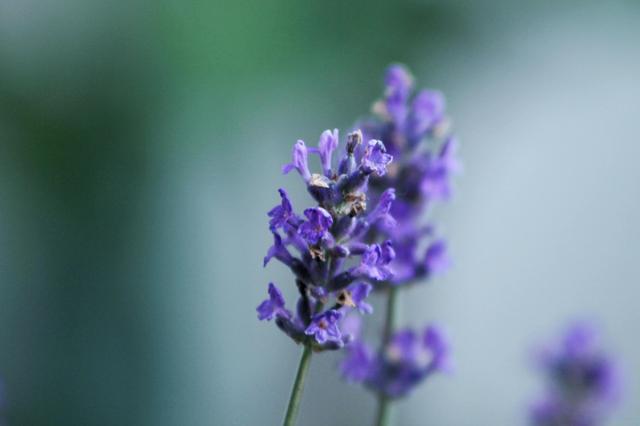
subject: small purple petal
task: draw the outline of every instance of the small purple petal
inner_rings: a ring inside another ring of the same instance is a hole
[[[286,174],[288,173],[295,168],[307,183],[311,179],[311,174],[308,167],[308,150],[303,140],[298,140],[294,146],[292,155],[293,159],[291,163],[284,165],[282,171]]]
[[[339,141],[339,136],[338,129],[334,129],[333,131],[325,130],[321,135],[318,144],[318,152],[320,156],[323,169],[325,176],[331,178],[333,173],[331,172],[332,166],[332,157],[333,151],[337,148]]]
[[[279,228],[287,230],[296,225],[299,220],[293,211],[292,205],[285,190],[281,188],[278,190],[281,197],[281,204],[275,207],[268,212],[270,219],[269,223],[271,231],[274,231]]]
[[[373,173],[378,176],[384,176],[386,173],[386,166],[392,161],[393,157],[387,153],[384,144],[378,140],[370,140],[365,149],[361,162],[361,169],[367,174]]]
[[[354,269],[354,273],[358,275],[365,276],[377,281],[389,280],[393,275],[388,265],[395,255],[390,242],[385,242],[382,247],[378,244],[370,245],[362,255],[360,265]]]
[[[321,241],[327,234],[327,232],[333,223],[332,216],[324,209],[320,207],[305,209],[304,214],[308,219],[299,226],[299,234],[310,244],[314,245]]]
[[[282,237],[276,232],[272,232],[274,239],[274,243],[269,249],[267,253],[263,260],[263,267],[265,267],[273,257],[277,258],[280,261],[290,267],[293,258],[282,241]]]
[[[269,283],[268,290],[269,298],[261,303],[257,308],[258,316],[258,320],[271,320],[277,316],[282,316],[288,318],[291,316],[290,312],[285,309],[285,301],[281,292],[273,283]]]
[[[342,335],[338,326],[338,322],[342,317],[342,312],[332,309],[320,314],[315,315],[309,325],[305,330],[305,334],[313,336],[320,345],[330,341],[342,343]]]

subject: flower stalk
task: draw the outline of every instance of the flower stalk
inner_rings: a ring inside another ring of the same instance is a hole
[[[299,364],[286,412],[283,423],[283,426],[293,426],[295,425],[304,388],[305,379],[309,369],[312,353],[312,349],[310,345],[304,345],[304,347]]]
[[[397,320],[397,287],[391,286],[387,288],[386,301],[386,306],[385,319],[383,331],[383,337],[382,341],[383,347],[386,347],[390,340],[396,326]],[[378,392],[377,399],[377,410],[375,422],[375,425],[380,426],[387,426],[390,424],[391,410],[391,399],[383,392]]]

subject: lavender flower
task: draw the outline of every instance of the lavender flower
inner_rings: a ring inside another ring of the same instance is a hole
[[[373,288],[387,295],[387,312],[383,335],[376,350],[355,336],[341,365],[342,376],[348,381],[361,383],[378,395],[378,425],[384,424],[390,400],[404,396],[435,372],[447,370],[449,366],[449,349],[447,340],[439,328],[431,326],[420,332],[409,329],[394,331],[395,293],[411,284],[419,282],[445,271],[451,263],[445,241],[437,236],[434,225],[427,218],[435,201],[447,200],[452,192],[451,178],[460,168],[456,156],[457,140],[450,134],[443,95],[439,91],[423,90],[413,96],[413,78],[403,65],[389,66],[384,81],[386,85],[383,98],[374,104],[373,116],[362,119],[357,124],[366,139],[375,140],[367,145],[353,150],[360,153],[366,170],[374,170],[368,184],[370,198],[378,204],[367,216],[368,228],[362,231],[369,239],[386,241],[380,245],[363,246],[355,244],[348,246],[352,252],[362,253],[360,264],[350,272],[360,278],[368,278],[373,284]],[[393,164],[378,171],[370,162],[387,165],[387,156],[393,155]]]
[[[410,329],[399,330],[392,335],[387,345],[376,353],[364,342],[358,338],[347,347],[347,355],[341,362],[340,369],[343,376],[347,381],[363,384],[375,392],[391,399],[403,397],[424,380],[428,377],[437,372],[447,371],[450,366],[449,352],[447,340],[442,330],[434,326],[428,326],[423,331],[421,335]]]
[[[448,199],[452,193],[451,178],[461,168],[456,158],[457,140],[449,132],[448,120],[445,113],[445,100],[440,92],[432,90],[422,90],[412,98],[413,78],[404,66],[396,64],[388,68],[385,78],[386,89],[383,99],[374,104],[374,116],[363,119],[358,123],[365,137],[382,141],[389,153],[394,156],[394,162],[385,174],[378,173],[369,183],[371,195],[383,207],[391,196],[396,199],[391,207],[385,211],[398,222],[398,226],[387,226],[391,223],[385,213],[378,213],[370,219],[375,222],[373,227],[375,232],[392,241],[399,255],[389,266],[397,272],[392,280],[386,280],[387,284],[399,285],[417,282],[436,273],[443,272],[450,263],[446,251],[446,243],[437,239],[434,225],[422,222],[435,201]],[[387,188],[396,188],[392,195]]]
[[[313,336],[318,343],[322,344],[328,341],[332,341],[338,343],[342,343],[342,335],[338,326],[338,320],[342,317],[342,313],[339,310],[331,309],[319,314],[315,315],[306,329],[305,334]]]
[[[333,222],[332,216],[324,209],[320,207],[315,208],[310,208],[305,210],[303,214],[307,217],[307,221],[303,222],[298,229],[298,233],[310,244],[318,244],[327,234]]]
[[[548,383],[546,395],[532,406],[530,413],[530,424],[536,426],[596,426],[602,424],[613,407],[619,396],[620,384],[618,371],[614,360],[600,348],[596,331],[592,326],[579,322],[569,328],[560,342],[539,352],[537,358],[538,364],[547,377]]]
[[[384,222],[386,230],[396,223],[390,212],[394,198],[392,189],[387,190],[377,203],[369,203],[368,185],[371,178],[384,176],[392,159],[381,140],[369,140],[362,150],[357,149],[362,145],[362,135],[360,131],[348,134],[345,152],[336,170],[333,166],[333,154],[338,146],[338,130],[322,132],[317,148],[309,148],[300,140],[294,145],[292,162],[283,167],[284,174],[296,169],[304,181],[308,192],[314,200],[314,205],[305,209],[302,217],[296,214],[286,192],[280,188],[280,203],[268,212],[269,228],[273,235],[274,242],[264,259],[265,266],[274,258],[286,265],[292,271],[298,294],[295,315],[286,309],[284,296],[273,283],[269,284],[269,298],[261,303],[257,309],[259,320],[275,320],[278,327],[296,342],[312,346],[315,351],[337,349],[350,341],[352,334],[340,332],[339,321],[346,312],[355,309],[362,313],[372,313],[372,306],[365,301],[372,289],[371,283],[392,279],[393,273],[390,265],[395,255],[390,240],[378,245],[374,242],[381,239],[372,235],[373,227]],[[319,155],[323,174],[311,173],[308,164],[308,154]]]

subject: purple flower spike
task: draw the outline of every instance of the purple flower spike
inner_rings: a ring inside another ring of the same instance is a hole
[[[323,313],[315,315],[309,325],[305,330],[305,334],[314,337],[317,343],[322,344],[330,341],[338,343],[342,343],[342,335],[338,326],[338,322],[343,315],[337,310],[332,309]]]
[[[437,90],[422,90],[414,96],[412,77],[405,67],[397,64],[390,66],[385,77],[385,94],[374,110],[374,116],[365,118],[358,123],[367,137],[373,140],[361,150],[362,155],[360,159],[362,171],[372,171],[375,163],[381,165],[387,160],[381,150],[377,151],[375,140],[380,140],[388,153],[393,155],[393,163],[373,171],[368,182],[369,190],[380,203],[369,215],[371,229],[367,229],[368,234],[392,240],[399,256],[391,265],[396,274],[385,286],[415,283],[429,277],[428,268],[431,272],[442,270],[446,264],[441,247],[432,247],[426,263],[422,248],[426,239],[435,233],[433,223],[423,223],[434,202],[447,200],[452,194],[452,178],[461,168],[456,155],[457,141],[450,131],[445,111],[446,105],[444,96]],[[395,189],[395,198],[387,216],[383,208],[390,187]],[[424,228],[432,229],[429,233],[422,232]]]
[[[377,176],[385,176],[387,166],[393,159],[392,155],[387,154],[384,144],[378,140],[369,140],[362,158],[361,166],[364,172],[368,174],[374,173]]]
[[[407,68],[401,64],[392,64],[387,69],[384,80],[387,90],[399,93],[404,97],[408,97],[413,85],[413,77]]]
[[[355,284],[363,280],[372,284],[375,290],[387,290],[387,298],[409,285],[425,281],[448,268],[450,262],[445,241],[436,238],[438,234],[431,220],[425,223],[434,202],[448,199],[452,192],[452,177],[460,168],[456,155],[457,142],[450,132],[451,128],[445,111],[446,105],[444,96],[436,90],[423,90],[414,95],[412,76],[404,66],[395,64],[388,68],[385,77],[385,89],[383,97],[374,104],[373,115],[360,120],[356,127],[361,129],[366,144],[359,147],[349,162],[343,161],[339,170],[356,170],[335,186],[344,192],[354,192],[363,187],[370,195],[375,207],[367,211],[366,222],[346,223],[339,227],[362,239],[345,244],[352,256],[361,255],[360,264],[332,278],[331,289],[348,291],[352,299],[356,298]],[[423,331],[407,329],[396,331],[388,329],[374,354],[357,337],[341,367],[342,373],[346,380],[360,382],[375,393],[392,399],[403,397],[433,373],[450,369],[450,352],[446,337],[438,327],[429,327]],[[381,240],[386,242],[373,244]]]
[[[300,235],[310,244],[314,245],[319,243],[323,238],[333,223],[333,220],[330,214],[324,209],[320,207],[315,208],[310,208],[305,210],[303,214],[307,217],[307,221],[303,222],[299,229]]]
[[[362,132],[356,130],[347,135],[344,153],[337,159],[338,169],[332,167],[339,142],[339,133],[336,129],[323,132],[316,148],[308,149],[300,139],[294,145],[292,162],[283,167],[285,174],[295,168],[305,181],[307,192],[314,202],[300,215],[296,214],[286,191],[280,188],[280,204],[268,211],[269,227],[274,240],[264,259],[264,266],[274,258],[288,267],[292,273],[298,296],[295,312],[286,316],[283,303],[276,297],[279,293],[273,289],[274,296],[260,306],[260,316],[266,318],[276,317],[276,326],[297,343],[312,346],[314,351],[338,350],[358,337],[350,333],[342,334],[336,321],[343,315],[353,311],[361,314],[372,313],[372,307],[366,300],[373,287],[362,280],[383,280],[391,277],[390,263],[395,255],[390,242],[379,245],[374,243],[387,239],[374,234],[374,228],[381,224],[395,222],[390,212],[395,193],[390,189],[381,196],[376,195],[371,203],[377,207],[371,211],[366,208],[369,201],[369,178],[384,174],[391,157],[380,141],[370,141],[366,147],[362,147]],[[307,159],[309,152],[319,155],[323,173],[311,173]]]
[[[280,316],[287,318],[291,318],[291,313],[285,309],[285,301],[281,292],[273,283],[269,283],[268,289],[269,299],[265,300],[257,307],[258,317],[259,320],[271,320],[275,317]]]
[[[445,240],[437,240],[431,243],[427,249],[425,257],[425,268],[428,274],[438,274],[447,270],[451,263],[450,258],[448,257]]]
[[[311,178],[311,174],[308,167],[308,150],[303,140],[298,140],[293,149],[293,158],[292,163],[286,164],[282,169],[283,173],[288,174],[291,170],[296,169],[307,183]]]

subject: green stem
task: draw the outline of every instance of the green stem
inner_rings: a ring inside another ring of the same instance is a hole
[[[376,426],[386,426],[390,424],[390,419],[391,413],[390,404],[388,398],[382,394],[378,394],[378,402],[376,418]]]
[[[397,289],[391,285],[388,289],[386,304],[385,320],[382,343],[384,348],[387,346],[396,326],[397,316]]]
[[[304,386],[305,379],[310,363],[312,352],[311,346],[305,344],[296,375],[283,424],[283,426],[294,426],[299,409]]]
[[[396,326],[397,316],[397,291],[395,287],[391,286],[388,289],[385,319],[383,334],[382,346],[383,350],[387,346]],[[390,423],[391,412],[390,401],[388,397],[382,393],[378,393],[378,402],[376,418],[376,426],[388,426]]]

